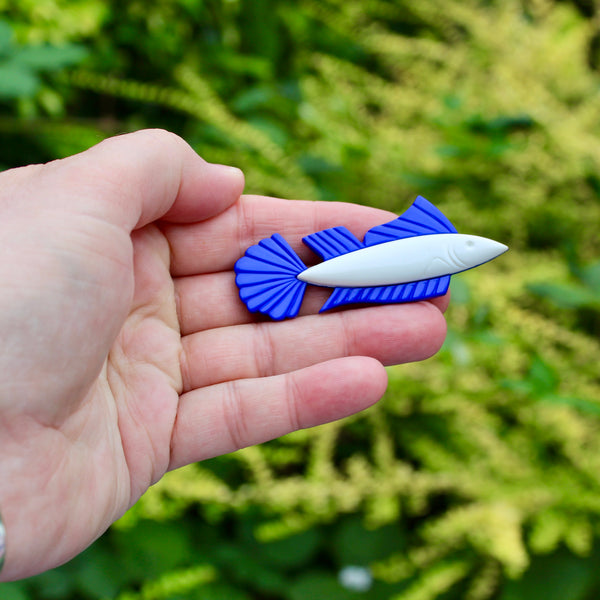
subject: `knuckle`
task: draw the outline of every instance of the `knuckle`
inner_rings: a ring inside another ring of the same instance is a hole
[[[300,413],[300,409],[301,403],[300,398],[301,394],[296,381],[294,377],[291,375],[287,377],[286,388],[286,397],[288,413],[288,418],[290,429],[290,431],[295,431],[304,428]]]
[[[246,447],[252,444],[250,433],[246,425],[245,404],[243,397],[242,391],[238,382],[233,381],[229,387],[224,399],[223,405],[223,417],[226,430],[229,437],[232,448],[236,450]]]
[[[265,377],[275,374],[275,348],[274,341],[269,328],[259,324],[254,324],[253,329],[253,336],[254,342],[253,353],[255,365],[255,372],[257,377]]]

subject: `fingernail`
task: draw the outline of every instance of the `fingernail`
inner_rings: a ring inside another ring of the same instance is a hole
[[[219,164],[215,163],[211,163],[211,166],[222,173],[224,176],[231,177],[244,177],[243,172],[239,168],[232,166]]]

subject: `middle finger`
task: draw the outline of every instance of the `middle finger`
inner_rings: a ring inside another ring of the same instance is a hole
[[[202,331],[182,337],[183,348],[182,367],[184,391],[231,380],[276,375],[342,356],[361,355],[374,357],[384,364],[395,364],[426,359],[438,350],[445,336],[445,320],[439,309],[430,302],[418,302],[409,304],[363,308],[322,315],[310,315],[286,321],[254,323]]]

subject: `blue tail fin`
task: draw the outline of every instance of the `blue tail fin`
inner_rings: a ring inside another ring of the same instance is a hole
[[[307,268],[282,236],[275,233],[271,238],[267,238],[247,249],[246,254],[235,263],[236,280],[239,290],[240,297],[251,312],[260,312],[267,315],[276,320],[280,320],[289,317],[295,317],[299,311],[307,284],[297,279],[297,275]]]

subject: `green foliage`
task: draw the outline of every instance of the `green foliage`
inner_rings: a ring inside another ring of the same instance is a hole
[[[82,47],[70,44],[59,46],[45,46],[41,45],[21,46],[15,44],[11,27],[4,21],[0,21],[0,101],[16,99],[31,99],[40,91],[42,84],[41,73],[56,71],[81,62],[86,53]]]
[[[536,281],[528,284],[528,290],[554,308],[559,309],[564,309],[566,313],[572,320],[571,326],[579,328],[596,336],[600,335],[600,261],[594,261],[588,264],[582,264],[578,258],[571,250],[568,262],[569,270],[569,277],[564,281]]]
[[[369,1],[349,0],[191,0],[131,1],[4,0],[0,5],[17,38],[0,24],[0,66],[13,64],[37,82],[29,89],[16,74],[0,81],[12,94],[0,122],[0,162],[8,166],[69,155],[115,132],[150,126],[166,127],[184,136],[205,159],[242,166],[251,192],[366,203],[401,212],[419,192],[439,205],[460,230],[489,236],[510,244],[511,251],[496,262],[453,279],[448,339],[436,359],[389,369],[390,385],[384,401],[364,414],[169,473],[97,544],[63,568],[0,590],[8,600],[189,598],[465,600],[591,600],[600,594],[600,381],[598,374],[600,319],[600,201],[598,10],[595,3],[530,0]],[[340,584],[341,571],[351,565],[374,577],[370,589],[360,592]],[[55,47],[42,58],[37,43]],[[86,63],[77,49],[87,47]]]

